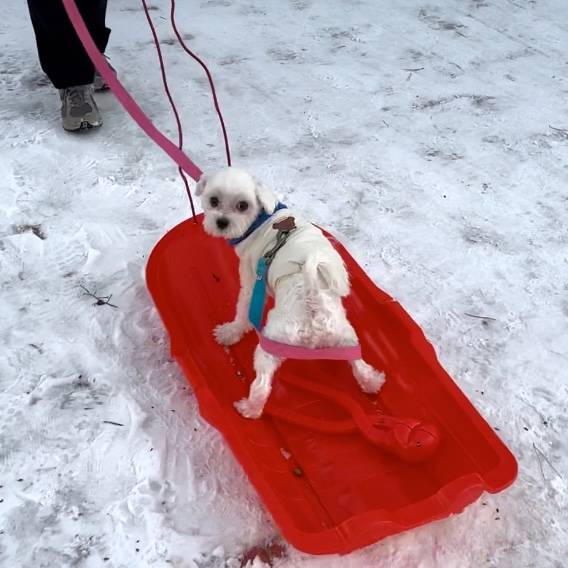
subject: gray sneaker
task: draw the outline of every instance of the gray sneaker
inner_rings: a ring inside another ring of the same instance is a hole
[[[93,96],[93,84],[65,88],[60,90],[60,94],[62,105],[61,112],[63,128],[68,131],[75,131],[102,126],[102,119],[99,111]]]

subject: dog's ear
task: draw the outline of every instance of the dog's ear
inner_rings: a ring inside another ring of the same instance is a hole
[[[274,213],[278,200],[274,193],[258,180],[254,177],[255,186],[255,190],[257,198],[261,206],[262,206],[266,213],[270,214]]]
[[[207,182],[208,177],[207,174],[202,173],[199,180],[196,185],[195,189],[195,193],[198,197],[202,195],[205,189]]]

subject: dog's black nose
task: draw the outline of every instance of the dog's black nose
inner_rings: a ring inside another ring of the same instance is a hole
[[[219,229],[223,230],[227,228],[229,224],[229,220],[225,218],[221,217],[222,218],[217,219],[216,224]]]

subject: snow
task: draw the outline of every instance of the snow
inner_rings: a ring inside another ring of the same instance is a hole
[[[443,365],[516,455],[520,468],[518,481],[504,493],[484,496],[461,515],[396,536],[344,557],[310,557],[285,544],[220,435],[200,418],[192,392],[168,351],[168,340],[144,284],[144,262],[161,235],[189,214],[175,166],[147,139],[109,93],[97,96],[106,122],[101,130],[76,137],[60,130],[57,95],[42,75],[24,2],[5,0],[0,30],[0,205],[0,565],[8,567],[162,567],[213,568],[264,564],[268,555],[282,568],[562,566],[568,546],[568,111],[568,4],[563,0],[428,0],[325,2],[298,0],[255,3],[218,0],[178,4],[179,26],[214,71],[236,161],[275,188],[288,204],[336,233],[380,286],[401,301],[434,344]],[[136,0],[109,1],[108,22],[114,30],[108,52],[126,86],[166,135],[175,136],[175,125],[161,86],[156,56],[142,10]],[[222,140],[202,72],[173,41],[166,2],[155,2],[152,13],[162,39],[172,89],[181,111],[190,154],[205,171],[223,164]],[[117,307],[96,304],[80,287],[110,299]]]

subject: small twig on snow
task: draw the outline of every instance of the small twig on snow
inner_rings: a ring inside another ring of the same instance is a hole
[[[408,75],[406,81],[409,81],[412,77],[413,73],[416,72],[420,71],[424,69],[424,67],[420,68],[404,68],[403,70],[408,72]]]
[[[563,477],[554,466],[545,454],[536,446],[533,441],[533,448],[536,454],[538,459],[541,472],[543,479],[545,479],[542,466],[542,462],[541,458],[545,460],[546,462],[558,477],[563,481]]]
[[[543,481],[546,481],[542,465],[542,459],[534,443],[533,444],[533,448],[536,456]]]
[[[486,316],[482,316],[469,313],[465,312],[465,315],[470,317],[480,319],[493,321],[497,321],[497,319],[492,317]]]
[[[554,131],[560,134],[564,137],[568,138],[568,129],[554,127],[550,125],[549,124],[549,128]]]
[[[546,421],[544,416],[538,409],[538,408],[524,398],[516,394],[514,396],[520,401],[524,404],[528,406],[530,408],[538,415],[540,419],[543,423]]]
[[[103,420],[103,423],[109,424],[117,426],[123,426],[125,425],[117,422],[107,420]]]
[[[110,303],[111,297],[112,299],[112,294],[107,296],[98,296],[94,293],[90,292],[87,288],[80,284],[81,289],[85,292],[85,294],[95,299],[96,301],[93,305],[99,306],[103,305],[107,305],[114,308],[118,308],[118,306]]]

